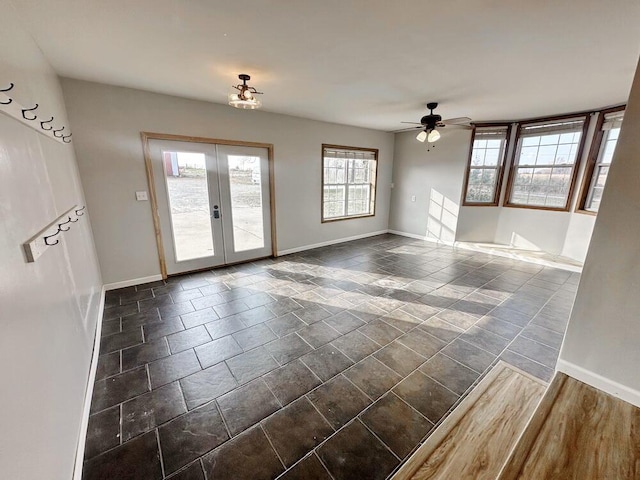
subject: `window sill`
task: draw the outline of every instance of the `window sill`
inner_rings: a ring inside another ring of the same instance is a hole
[[[373,214],[357,215],[339,217],[326,219],[322,219],[320,223],[329,223],[339,221],[355,219],[360,219],[364,218],[373,217],[375,216],[375,213],[371,213]]]
[[[535,210],[552,211],[569,213],[571,208],[567,207],[549,207],[530,205],[523,205],[519,204],[505,203],[503,207],[512,208],[528,209]]]
[[[596,217],[598,213],[597,212],[589,211],[581,209],[576,209],[575,212],[576,213],[592,216]]]
[[[477,203],[463,202],[462,205],[464,207],[497,207],[500,205],[496,202],[488,203]]]

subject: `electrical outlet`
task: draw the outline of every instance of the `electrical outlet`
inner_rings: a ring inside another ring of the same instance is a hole
[[[135,193],[137,202],[138,201],[148,201],[148,195],[147,191],[136,191]]]
[[[417,196],[413,195],[411,197],[411,202],[415,202],[416,201],[416,197]]]

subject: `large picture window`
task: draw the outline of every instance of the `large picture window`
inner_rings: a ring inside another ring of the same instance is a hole
[[[327,145],[323,145],[322,206],[322,222],[374,215],[375,211],[375,191],[378,150]]]
[[[591,213],[597,213],[613,156],[617,143],[624,114],[624,109],[617,108],[601,113],[589,157],[589,162],[585,170],[583,190],[580,200],[579,210]]]
[[[521,124],[517,140],[517,145],[512,164],[507,201],[508,206],[539,208],[554,210],[568,210],[579,159],[584,142],[584,130],[586,126],[586,116],[558,119],[551,121]]]
[[[464,201],[463,205],[498,205],[503,166],[510,130],[509,125],[501,125],[497,126],[476,127],[473,137],[467,173]]]

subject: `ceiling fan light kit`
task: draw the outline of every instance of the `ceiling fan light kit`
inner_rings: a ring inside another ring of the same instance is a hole
[[[230,93],[228,97],[228,102],[230,106],[242,109],[257,109],[262,106],[262,102],[255,97],[255,95],[260,95],[264,92],[259,92],[253,87],[247,85],[247,81],[251,78],[248,74],[241,74],[237,77],[242,81],[242,83],[231,87],[235,89],[240,93]]]
[[[435,129],[434,129],[428,134],[427,138],[428,142],[432,142],[431,143],[435,142],[440,139],[441,136],[439,131]]]

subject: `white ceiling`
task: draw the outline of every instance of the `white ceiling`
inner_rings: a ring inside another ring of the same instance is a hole
[[[626,102],[640,51],[640,1],[636,0],[320,0],[10,0],[59,75],[222,103],[241,72],[252,75],[251,84],[263,92],[264,110],[315,119],[384,130],[402,129],[401,121],[417,121],[425,112],[426,101],[440,101],[438,112],[445,117],[469,116],[475,120],[517,119],[589,109]]]

